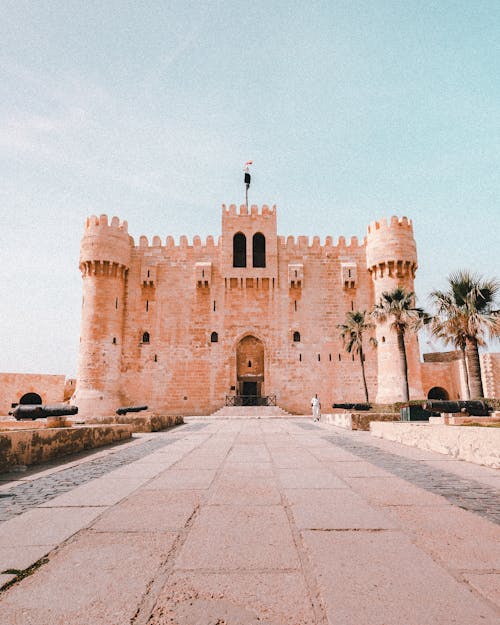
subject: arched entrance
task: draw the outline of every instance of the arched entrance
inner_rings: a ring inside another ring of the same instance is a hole
[[[448,400],[449,398],[449,394],[444,388],[435,386],[431,388],[428,393],[428,399],[444,400]]]
[[[20,398],[19,403],[23,405],[35,405],[42,404],[42,399],[40,395],[36,393],[32,392],[30,392],[25,394]]]
[[[243,405],[257,405],[262,391],[262,387],[264,380],[264,347],[262,341],[253,336],[245,336],[238,344],[236,353],[237,375],[237,384],[238,394],[242,399]]]

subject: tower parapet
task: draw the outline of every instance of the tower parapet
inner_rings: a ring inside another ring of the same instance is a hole
[[[393,215],[388,224],[386,219],[370,223],[366,239],[366,251],[367,267],[375,282],[380,278],[389,278],[399,283],[403,281],[405,286],[413,288],[413,281],[417,267],[417,253],[413,230],[413,223],[406,217],[399,218]]]
[[[121,355],[124,323],[126,282],[131,259],[133,240],[128,233],[126,222],[121,222],[114,216],[109,223],[106,214],[99,217],[91,216],[86,220],[81,244],[79,266],[82,273],[83,285],[82,318],[77,383],[73,401],[77,404],[82,415],[100,415],[112,413],[120,404],[120,389]]]

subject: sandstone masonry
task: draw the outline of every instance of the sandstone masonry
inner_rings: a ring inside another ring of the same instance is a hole
[[[309,412],[310,397],[317,392],[326,407],[335,402],[363,400],[360,364],[344,351],[336,325],[343,322],[347,311],[370,309],[382,292],[400,285],[413,291],[417,257],[412,222],[404,217],[370,223],[364,240],[339,238],[335,244],[330,236],[321,245],[319,237],[284,237],[277,234],[276,207],[222,206],[222,233],[217,242],[210,235],[204,243],[196,235],[190,245],[183,235],[177,245],[169,235],[164,243],[157,235],[150,242],[142,235],[137,246],[128,232],[127,223],[104,215],[87,218],[81,245],[80,264],[83,280],[82,326],[76,391],[72,401],[78,405],[81,414],[108,415],[120,405],[146,403],[154,410],[182,414],[209,414],[224,405],[226,395],[276,395],[278,404],[288,412]],[[403,389],[399,373],[396,338],[386,325],[376,328],[377,349],[366,346],[366,369],[371,399],[381,403],[401,400]],[[413,398],[423,398],[417,337],[411,336],[408,341],[410,392]]]

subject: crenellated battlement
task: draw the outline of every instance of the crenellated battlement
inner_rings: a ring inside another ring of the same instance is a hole
[[[261,209],[256,205],[251,205],[249,210],[248,206],[244,205],[240,205],[238,210],[237,205],[232,204],[228,207],[224,203],[222,206],[223,213],[226,215],[232,215],[234,216],[239,215],[241,216],[246,215],[255,216],[276,215],[276,206],[269,207],[268,205],[263,205]]]
[[[386,218],[382,218],[381,220],[371,222],[368,227],[368,236],[386,231],[395,229],[398,230],[405,230],[413,232],[413,225],[412,221],[405,216],[400,218],[397,216],[391,216],[389,223],[388,223]]]
[[[85,227],[87,229],[107,228],[106,227],[115,229],[128,234],[128,223],[126,220],[122,221],[116,216],[113,216],[110,223],[107,215],[102,213],[99,217],[92,215],[86,218]]]
[[[333,237],[329,236],[325,237],[323,245],[319,236],[313,236],[311,241],[308,236],[300,235],[296,237],[292,236],[285,237],[280,235],[278,241],[279,246],[289,252],[302,252],[305,250],[330,252],[336,249],[356,251],[365,246],[365,241],[360,243],[358,237],[352,236],[347,244],[345,236],[339,236],[337,241],[334,245]]]
[[[177,244],[174,237],[170,235],[166,236],[164,245],[158,235],[153,236],[150,244],[148,237],[142,234],[139,238],[139,243],[137,247],[140,249],[161,248],[170,249],[185,249],[190,248],[201,249],[205,248],[210,250],[216,247],[213,235],[208,235],[204,243],[199,235],[194,235],[190,243],[188,236],[184,235],[180,236]]]

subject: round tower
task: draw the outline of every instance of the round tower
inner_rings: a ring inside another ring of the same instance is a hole
[[[106,214],[99,217],[91,216],[86,221],[81,244],[79,265],[83,280],[82,319],[76,389],[72,400],[79,408],[79,413],[85,416],[100,416],[113,413],[121,404],[120,382],[126,284],[133,243],[133,239],[128,235],[127,222],[121,222],[114,216],[109,224]]]
[[[417,254],[412,222],[405,217],[400,218],[392,216],[388,225],[386,219],[369,224],[366,242],[366,251],[367,267],[370,272],[374,286],[374,303],[378,303],[383,292],[391,291],[400,286],[408,291],[414,291],[414,279],[417,266]],[[401,375],[396,332],[391,329],[390,322],[376,325],[378,369],[378,385],[376,403],[390,403],[404,400],[404,381]],[[405,340],[408,364],[408,371],[410,398],[423,398],[421,381],[419,348],[416,333],[405,334]]]

